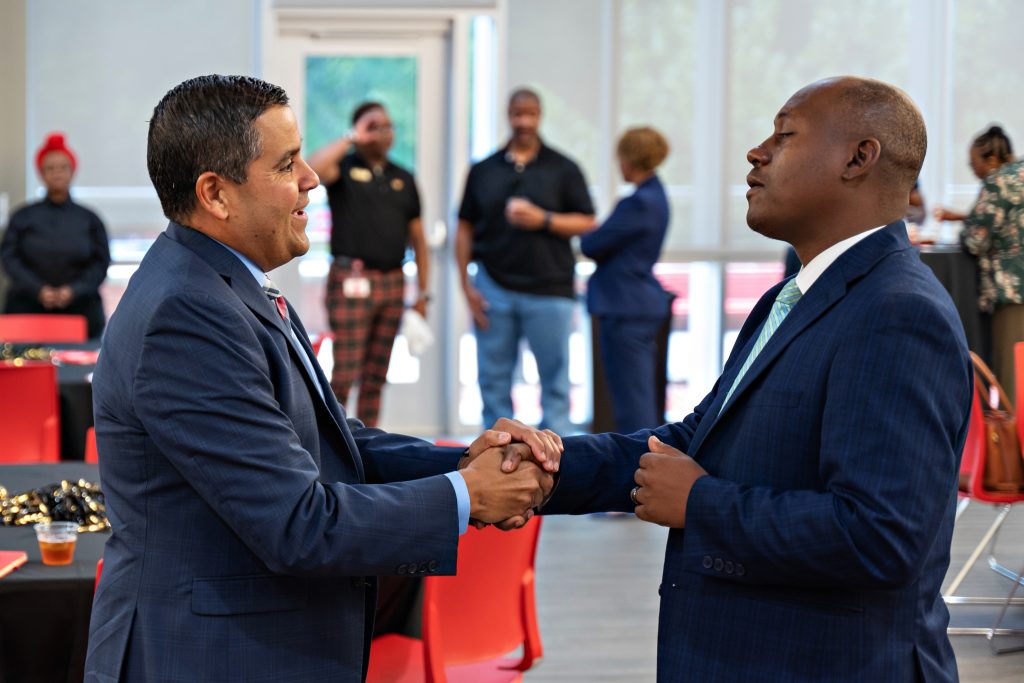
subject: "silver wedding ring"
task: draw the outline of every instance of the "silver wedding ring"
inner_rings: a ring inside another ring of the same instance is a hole
[[[641,505],[640,504],[637,498],[637,494],[641,487],[636,485],[630,492],[630,497],[634,505],[635,506]]]

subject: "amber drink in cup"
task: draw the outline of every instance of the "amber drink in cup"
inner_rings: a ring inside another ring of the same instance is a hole
[[[34,525],[39,545],[43,564],[52,566],[67,565],[72,564],[77,537],[78,524],[69,522],[48,522]]]

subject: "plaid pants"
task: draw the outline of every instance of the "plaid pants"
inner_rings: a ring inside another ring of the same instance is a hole
[[[404,308],[404,274],[401,268],[388,271],[362,269],[360,275],[370,282],[370,294],[364,298],[345,297],[343,286],[345,279],[354,275],[350,262],[337,259],[331,264],[327,286],[327,307],[329,322],[334,336],[333,347],[334,364],[331,379],[332,390],[342,404],[347,403],[351,387],[358,382],[359,390],[355,416],[369,427],[376,427],[379,417],[382,387],[385,383],[394,340],[397,334]]]

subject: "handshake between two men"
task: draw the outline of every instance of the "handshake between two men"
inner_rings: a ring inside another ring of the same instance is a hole
[[[493,524],[504,530],[519,528],[528,521],[552,493],[564,448],[561,438],[550,430],[536,430],[515,420],[501,418],[472,443],[459,466],[470,493],[470,520],[478,527]],[[628,493],[639,519],[673,528],[685,528],[686,504],[694,482],[708,473],[693,458],[651,435],[648,440],[649,451],[641,456],[634,477],[635,486]]]
[[[518,528],[524,525],[552,492],[564,447],[561,438],[550,430],[537,430],[513,419],[501,418],[470,445],[458,466],[470,494],[470,521],[479,528],[488,524],[493,524],[504,530]]]

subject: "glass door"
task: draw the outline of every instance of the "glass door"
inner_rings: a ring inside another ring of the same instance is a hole
[[[450,23],[431,21],[413,31],[384,20],[368,29],[365,18],[357,25],[341,24],[329,33],[294,31],[282,32],[266,70],[267,76],[287,89],[302,130],[305,156],[349,130],[352,111],[361,101],[377,100],[387,107],[396,129],[392,158],[415,174],[421,200],[423,224],[431,250],[431,291],[433,298],[427,318],[437,342],[419,358],[411,355],[401,332],[395,343],[383,397],[380,426],[386,430],[433,436],[443,432],[449,420],[444,373],[443,288],[446,278],[439,276],[447,264],[445,217],[449,210],[449,146],[447,142]],[[307,255],[277,270],[274,277],[283,290],[300,293],[291,296],[311,336],[328,331],[325,298],[326,279],[330,263],[330,215],[323,187],[311,193],[309,233],[311,248]],[[415,290],[416,263],[410,258],[404,267],[408,292]],[[319,358],[328,375],[332,364],[329,345],[325,343]]]

